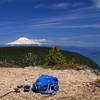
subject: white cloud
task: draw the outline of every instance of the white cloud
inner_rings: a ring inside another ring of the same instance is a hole
[[[93,10],[95,8],[91,7],[88,7],[90,8],[78,9],[77,11],[73,11],[69,14],[55,17],[47,18],[42,18],[38,20],[35,22],[34,23],[32,26],[34,28],[100,28],[100,24],[91,23],[89,26],[87,23],[84,25],[82,25],[81,22],[79,26],[77,23],[70,24],[70,22],[73,22],[74,20],[78,21],[76,20],[86,19],[86,20],[90,18],[91,20],[93,17],[93,20],[97,18],[98,20],[100,16],[100,14],[97,10],[97,12]],[[93,13],[90,12],[93,11]],[[67,22],[68,20],[68,24]]]
[[[37,4],[39,5],[35,5],[34,8],[37,8],[35,9],[43,7],[45,5],[41,4]]]
[[[59,27],[55,26],[56,29],[56,27],[59,28],[95,28],[100,29],[100,24],[91,24],[93,25],[89,24],[91,25],[86,24],[84,25],[68,25],[70,26],[66,25],[58,26]]]
[[[65,9],[69,7],[70,5],[71,4],[64,2],[60,2],[62,3],[55,3],[47,5],[42,3],[35,5],[34,8],[43,8],[41,7],[52,9]]]
[[[77,28],[75,29],[80,28],[93,28],[100,29],[100,24],[83,24],[85,25],[81,24],[81,25],[76,24],[72,25],[74,24],[70,25],[64,24],[63,22],[59,23],[61,22],[56,23],[58,22],[55,23],[53,22],[49,23],[42,23],[34,25],[32,25],[34,29],[35,28],[63,28],[61,29],[66,28],[64,29],[69,28],[73,28],[73,29]]]
[[[48,8],[55,9],[64,9],[68,8],[70,4],[65,2],[61,2],[63,3],[57,3],[53,4]]]
[[[93,2],[95,7],[100,8],[100,0],[92,0],[92,2]]]
[[[64,37],[62,37],[57,40],[54,40],[58,42],[54,42],[55,44],[56,45],[69,46],[74,46],[87,47],[99,47],[98,43],[99,43],[100,38],[100,34],[95,34],[97,35],[93,34],[85,34],[81,35],[76,35]]]
[[[49,23],[40,23],[32,25],[34,27],[42,27],[40,26],[45,27],[46,26],[47,27],[51,27],[59,24],[61,23],[57,23],[51,22]]]

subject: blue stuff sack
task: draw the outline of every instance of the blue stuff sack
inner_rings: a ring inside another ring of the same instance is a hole
[[[55,77],[47,75],[41,75],[36,81],[33,85],[32,89],[33,91],[34,92],[44,94],[56,94],[59,88],[58,81],[59,80]]]

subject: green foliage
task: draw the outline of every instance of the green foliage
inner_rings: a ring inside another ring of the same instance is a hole
[[[73,59],[69,62],[72,64],[76,64],[77,62],[75,58],[71,58]]]
[[[0,61],[12,64],[13,65],[21,66],[21,67],[38,65],[44,65],[46,63],[45,59],[46,59],[48,54],[51,53],[48,51],[51,51],[51,48],[45,47],[34,47],[30,46],[24,47],[25,46],[21,47],[1,47],[0,50]],[[87,65],[91,67],[92,68],[97,68],[97,64],[92,60],[89,58],[78,53],[66,51],[61,50],[60,51],[61,52],[56,54],[56,56],[60,56],[57,59],[57,61],[60,61],[59,63],[61,63],[61,64],[65,62],[66,59],[66,64],[68,64],[64,67],[67,68],[69,67],[65,67],[67,66],[74,65],[74,64]],[[56,63],[56,60],[53,58],[55,61]],[[57,51],[58,52],[60,50]],[[55,56],[55,52],[54,54]]]
[[[48,55],[46,59],[46,65],[53,65],[60,64],[64,64],[66,61],[65,57],[61,54],[60,50],[56,47],[55,47],[50,50]]]

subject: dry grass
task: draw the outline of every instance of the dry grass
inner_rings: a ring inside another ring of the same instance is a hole
[[[0,68],[0,96],[1,96],[5,94],[10,91],[14,91],[13,90],[17,85],[24,84],[24,80],[27,78],[30,84],[30,85],[42,74],[47,74],[52,75],[58,77],[59,81],[59,84],[60,88],[58,93],[54,96],[50,96],[38,94],[32,92],[26,93],[24,93],[22,89],[20,93],[14,93],[12,92],[2,98],[0,98],[0,100],[43,100],[41,99],[46,100],[100,100],[100,89],[96,88],[95,91],[92,91],[92,86],[88,83],[93,82],[97,79],[97,77],[94,73],[90,73],[92,72],[88,70],[78,70],[80,71],[72,70],[57,70],[45,69],[38,67],[40,68],[34,67],[27,67],[25,68]]]
[[[100,78],[98,78],[95,80],[95,84],[100,84]]]

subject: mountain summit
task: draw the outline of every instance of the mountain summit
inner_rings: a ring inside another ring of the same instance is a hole
[[[36,45],[40,46],[48,41],[45,40],[47,39],[36,39],[32,40],[34,39],[30,39],[26,37],[21,37],[16,40],[5,44],[10,45]]]

